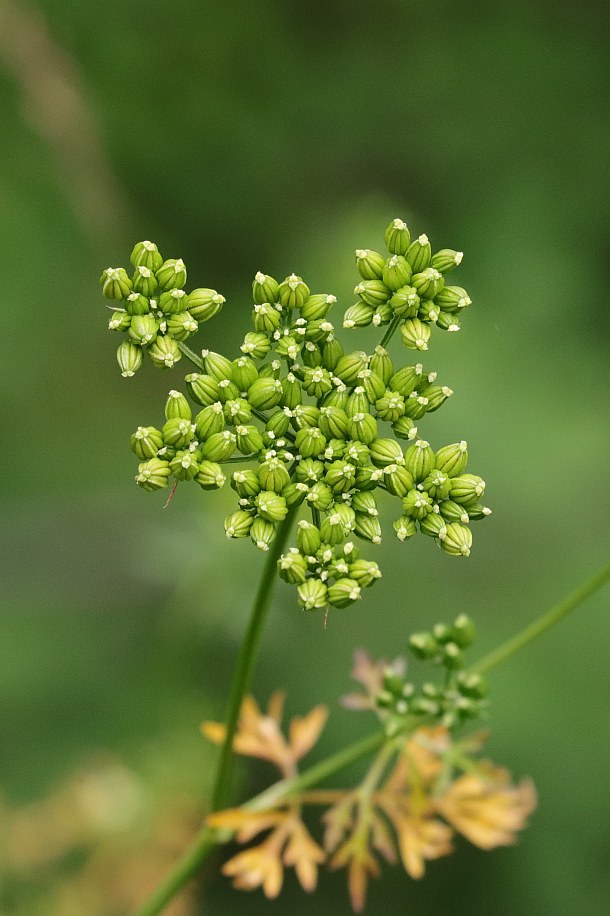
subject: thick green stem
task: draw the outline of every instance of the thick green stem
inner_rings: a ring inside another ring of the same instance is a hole
[[[226,724],[226,735],[221,751],[212,798],[212,809],[217,810],[227,805],[229,797],[234,760],[233,742],[243,698],[249,687],[262,632],[274,586],[277,580],[277,562],[286,544],[294,515],[292,509],[278,528],[276,536],[271,545],[252,608],[247,630],[241,645],[232,681]]]
[[[492,651],[473,666],[473,670],[482,673],[486,673],[516,653],[557,623],[575,609],[610,579],[610,563],[589,580],[578,588],[575,592],[526,627],[516,635]]]
[[[387,345],[390,341],[399,325],[402,318],[395,316],[391,321],[388,327],[386,332],[382,338],[380,346],[387,347]]]

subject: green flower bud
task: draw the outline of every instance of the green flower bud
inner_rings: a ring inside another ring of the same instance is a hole
[[[398,255],[405,255],[409,247],[410,241],[410,233],[406,223],[402,220],[396,217],[389,225],[386,229],[384,235],[384,239],[387,247],[390,253]]]
[[[412,653],[419,659],[424,660],[432,658],[438,654],[440,648],[436,640],[432,634],[428,632],[420,632],[411,635],[408,640],[408,645]]]
[[[165,414],[166,420],[175,419],[186,419],[190,421],[192,417],[192,410],[185,396],[180,392],[176,390],[170,390],[165,406]]]
[[[426,388],[421,392],[427,399],[428,403],[426,408],[426,412],[430,413],[435,411],[453,394],[453,390],[446,386],[438,386],[434,385]]]
[[[290,274],[279,286],[279,298],[281,303],[285,308],[290,309],[296,308],[299,309],[303,306],[310,294],[309,288],[302,279],[294,274]]]
[[[334,371],[335,376],[341,380],[345,385],[350,386],[357,384],[358,374],[361,370],[367,368],[368,362],[367,354],[363,351],[356,351],[349,354],[344,355],[339,361]]]
[[[432,511],[423,518],[419,520],[419,527],[421,532],[426,535],[442,540],[447,535],[447,527],[446,522],[440,514]]]
[[[237,449],[244,455],[249,455],[255,452],[259,452],[264,446],[262,435],[254,425],[243,425],[241,424],[235,427]]]
[[[150,313],[142,315],[136,315],[131,318],[129,330],[129,334],[133,341],[141,346],[146,346],[152,342],[156,337],[159,330],[159,324]]]
[[[301,318],[310,321],[321,320],[325,318],[333,304],[336,303],[336,297],[333,295],[319,294],[310,295],[301,308],[300,311]]]
[[[137,266],[132,279],[132,286],[135,291],[145,297],[149,297],[154,296],[158,288],[158,284],[154,272],[146,266]]]
[[[322,511],[327,511],[333,503],[334,495],[332,489],[322,481],[318,481],[311,486],[306,496],[306,501],[315,509]]]
[[[261,488],[257,473],[251,469],[239,470],[234,472],[231,479],[231,486],[237,493],[240,498],[245,499],[249,499],[255,496],[260,492]]]
[[[360,491],[353,494],[351,506],[356,512],[368,514],[376,518],[379,514],[376,500],[372,492],[368,491]]]
[[[125,309],[130,316],[147,314],[150,310],[151,306],[148,298],[137,292],[131,292],[127,297],[125,301]]]
[[[392,423],[399,419],[405,413],[405,404],[403,396],[388,389],[382,397],[376,400],[375,405],[376,412],[379,419]]]
[[[327,466],[325,477],[325,482],[332,488],[335,493],[340,493],[345,492],[352,488],[354,484],[356,475],[356,467],[345,460],[339,460],[331,463]]]
[[[458,504],[466,506],[477,503],[479,499],[485,491],[485,482],[478,476],[470,474],[465,474],[451,478],[451,499]]]
[[[266,302],[264,303],[255,305],[251,315],[253,324],[256,331],[268,333],[275,331],[280,327],[281,319],[281,315],[271,303]]]
[[[425,480],[430,474],[435,465],[435,455],[428,442],[424,440],[418,440],[406,451],[404,460],[405,466],[410,473],[416,483]]]
[[[220,401],[217,401],[206,407],[195,416],[195,426],[197,439],[201,441],[208,439],[211,435],[222,432],[225,427],[225,423],[223,410],[223,406]]]
[[[294,548],[290,548],[288,553],[282,555],[278,561],[278,570],[280,578],[290,584],[297,585],[301,584],[305,581],[307,569],[307,564],[303,556]]]
[[[386,489],[393,495],[404,498],[414,485],[413,478],[407,469],[403,466],[396,464],[389,464],[384,467],[384,478]]]
[[[301,352],[302,344],[301,342],[296,340],[294,336],[285,334],[285,336],[280,336],[276,345],[275,349],[277,356],[293,362],[297,360]],[[279,331],[275,333],[279,335]]]
[[[489,685],[487,680],[484,676],[475,672],[463,671],[458,674],[456,681],[459,691],[464,695],[480,699],[486,696],[489,691]]]
[[[403,509],[406,515],[419,520],[424,518],[433,511],[433,501],[427,493],[412,488],[402,500]]]
[[[438,450],[435,456],[435,467],[450,477],[457,477],[463,472],[467,464],[468,459],[467,444],[463,439],[461,442],[445,446]]]
[[[131,448],[139,459],[144,460],[156,457],[159,450],[163,445],[163,437],[161,432],[157,429],[153,427],[141,427],[140,425],[130,439]]]
[[[236,446],[236,435],[227,429],[221,432],[212,434],[203,444],[201,448],[201,458],[214,462],[221,462],[226,460],[234,453]]]
[[[290,475],[286,467],[280,459],[276,457],[271,457],[260,465],[258,471],[258,477],[262,490],[271,491],[281,494],[283,490],[290,482]]]
[[[394,373],[394,366],[391,358],[387,350],[379,344],[375,350],[370,360],[369,367],[373,373],[383,381],[384,386],[388,386],[390,380]]]
[[[119,346],[117,352],[117,360],[123,377],[132,377],[142,365],[143,358],[142,353],[142,348],[130,341],[123,341]]]
[[[122,268],[108,268],[102,272],[100,279],[100,283],[102,287],[102,293],[106,298],[116,300],[126,299],[132,288],[132,283],[128,276],[126,271]]]
[[[323,462],[315,460],[311,458],[305,458],[297,465],[295,473],[297,480],[308,483],[314,483],[321,480],[325,472],[325,466]]]
[[[347,440],[344,444],[344,452],[343,457],[359,468],[370,464],[370,450],[366,444],[360,440]]]
[[[349,578],[357,582],[361,588],[370,587],[378,579],[382,576],[381,570],[376,562],[363,559],[359,559],[354,562],[349,564],[348,571]]]
[[[410,283],[412,270],[410,265],[402,255],[393,255],[385,262],[383,272],[383,282],[387,288],[394,292]],[[383,301],[387,301],[388,297]]]
[[[393,522],[393,527],[397,537],[400,541],[404,541],[415,535],[417,530],[414,519],[404,515]]]
[[[349,397],[346,405],[345,412],[348,419],[351,420],[356,415],[369,413],[370,408],[370,404],[365,392],[363,386],[357,386]]]
[[[366,303],[361,301],[352,306],[345,311],[343,319],[343,328],[350,329],[369,326],[372,322],[375,311],[375,307]]]
[[[247,424],[252,416],[252,409],[248,401],[242,398],[235,398],[224,401],[223,412],[225,418],[228,423],[233,425],[242,424]],[[218,383],[220,388],[222,383]]]
[[[249,536],[253,521],[253,517],[248,513],[242,510],[238,510],[227,517],[224,522],[225,531],[227,538],[244,538]]]
[[[206,349],[202,351],[202,359],[205,372],[219,382],[230,380],[233,372],[233,363],[228,359],[222,355],[210,350]]]
[[[130,261],[133,267],[145,266],[154,272],[161,267],[163,260],[155,243],[148,241],[137,242],[134,247],[130,256]]]
[[[167,334],[177,340],[184,341],[197,332],[198,328],[198,324],[189,312],[185,311],[178,314],[169,316],[166,321]]]
[[[385,261],[384,257],[378,252],[368,249],[358,249],[355,251],[356,259],[356,265],[359,273],[363,280],[381,279],[382,278]]]
[[[433,267],[429,267],[418,273],[414,273],[411,279],[411,285],[416,291],[420,299],[433,299],[443,287],[444,281],[441,273]]]
[[[175,315],[186,311],[188,304],[188,297],[183,289],[173,289],[166,292],[162,293],[159,299],[159,307],[162,312],[167,315]]]
[[[209,460],[204,460],[199,462],[199,470],[194,479],[204,490],[209,491],[221,488],[224,484],[226,479],[219,464]]]
[[[384,475],[382,469],[367,466],[357,468],[355,485],[358,490],[363,491],[370,491],[375,489],[382,480]]]
[[[353,603],[361,597],[361,587],[355,580],[348,578],[340,578],[333,583],[328,589],[327,594],[328,601],[331,605],[339,608],[343,608]]]
[[[373,403],[385,393],[385,384],[382,377],[374,372],[369,367],[360,371],[358,375],[359,386],[354,389],[355,393],[360,387],[364,389],[364,392],[369,402]]]
[[[368,413],[357,413],[348,421],[348,428],[349,434],[352,438],[361,442],[368,446],[377,438],[377,423],[374,417]]]
[[[194,373],[190,373],[185,379],[191,398],[201,405],[209,406],[220,400],[220,389],[218,385],[218,381],[210,375]]]
[[[424,233],[411,243],[405,255],[406,259],[412,267],[413,273],[417,273],[422,271],[430,265],[432,256],[431,251],[431,247],[427,236]]]
[[[168,259],[159,267],[155,273],[156,278],[159,285],[162,290],[170,290],[176,288],[181,288],[186,284],[187,274],[186,268],[182,259]]]
[[[310,368],[306,367],[303,371],[303,387],[308,395],[318,399],[331,390],[333,386],[331,381],[329,372],[321,366],[314,368]]]
[[[461,648],[467,648],[477,639],[477,631],[473,620],[467,614],[460,614],[455,620],[452,627],[452,633],[453,641]]]
[[[252,284],[253,300],[256,304],[271,303],[277,303],[279,296],[279,284],[274,278],[259,271],[256,274]]]
[[[231,380],[240,391],[247,391],[258,377],[258,372],[254,362],[249,356],[243,356],[233,360],[231,371]]]
[[[456,286],[445,286],[439,291],[435,297],[436,304],[445,312],[454,313],[470,305],[472,301],[464,289]]]
[[[404,465],[405,461],[401,447],[394,439],[386,438],[377,438],[370,444],[370,458],[372,462],[376,467],[381,468],[391,464]]]
[[[429,493],[432,498],[438,501],[447,499],[451,490],[451,480],[447,474],[437,469],[432,469],[429,475],[424,479],[423,484],[424,490]]]
[[[418,318],[409,318],[405,320],[400,329],[403,343],[408,349],[415,349],[423,351],[428,350],[428,343],[430,336],[430,327]]]
[[[329,335],[321,350],[322,362],[325,368],[332,372],[334,372],[344,354],[344,350],[340,342],[333,335]]]
[[[171,473],[170,466],[168,462],[155,457],[143,463],[138,466],[138,473],[135,478],[137,484],[143,488],[152,491],[166,487]]]
[[[314,524],[304,520],[299,520],[297,527],[297,547],[302,554],[307,556],[316,554],[320,547],[321,543],[321,537],[320,530]]]
[[[391,298],[389,303],[393,313],[398,317],[416,317],[420,304],[420,298],[415,290],[412,286],[406,285],[397,290]]]
[[[244,341],[240,348],[243,353],[250,356],[254,359],[263,359],[271,349],[271,342],[266,334],[259,332],[250,332],[245,335]]]
[[[457,332],[461,329],[460,316],[444,311],[439,311],[436,321],[436,326],[440,329],[449,332]]]
[[[272,378],[258,378],[249,388],[247,394],[247,398],[252,407],[259,410],[267,410],[277,406],[281,401],[283,394],[281,382]]]
[[[487,517],[492,514],[492,510],[490,508],[486,507],[479,503],[472,505],[469,504],[466,508],[469,520],[480,520]]]
[[[292,418],[292,422],[296,429],[303,429],[318,426],[320,413],[319,408],[313,405],[308,405],[302,404],[297,406],[291,411]]]
[[[389,303],[385,303],[377,307],[371,323],[375,327],[379,327],[388,325],[394,316],[393,313],[392,308]]]
[[[285,499],[277,493],[269,490],[261,490],[254,499],[253,503],[257,510],[259,516],[270,522],[276,523],[282,521],[286,516],[288,512]]]
[[[405,366],[398,370],[391,378],[388,386],[391,390],[400,394],[405,398],[409,396],[414,389],[421,383],[423,375],[423,368],[420,363],[415,366]]]
[[[348,534],[355,529],[355,511],[347,501],[339,500],[333,505],[329,511],[332,514],[336,513],[339,517],[341,524],[345,533]]]
[[[354,289],[354,293],[360,297],[364,302],[371,306],[376,307],[388,301],[391,295],[391,291],[383,281],[375,279],[373,280],[365,280],[359,283]]]
[[[286,501],[286,504],[289,508],[301,505],[309,489],[307,483],[301,483],[291,482],[280,492]]]
[[[295,440],[295,444],[303,458],[312,457],[316,457],[323,453],[326,445],[326,438],[318,427],[305,427],[297,431]]]
[[[447,532],[445,538],[440,542],[443,550],[449,554],[455,556],[469,556],[472,544],[472,533],[469,528],[457,522],[452,522],[447,525]]]
[[[411,440],[415,439],[417,435],[417,427],[411,418],[406,416],[404,416],[392,424],[392,429],[395,435],[399,438]]]
[[[443,647],[442,654],[442,662],[444,666],[450,669],[455,669],[463,667],[463,657],[459,647],[455,642],[449,642]]]
[[[108,325],[108,329],[111,330],[124,331],[129,329],[131,322],[131,317],[125,310],[119,309],[112,310],[112,313]]]
[[[333,546],[340,544],[345,540],[345,533],[339,513],[335,512],[331,512],[322,522],[320,530],[322,541],[326,544]]]
[[[323,582],[316,578],[310,578],[296,588],[299,600],[305,610],[312,610],[325,607],[327,603],[327,589]]]
[[[355,527],[354,530],[358,536],[375,544],[381,543],[381,526],[378,518],[368,514],[356,513]]]
[[[443,500],[439,505],[440,514],[449,522],[459,522],[463,524],[468,524],[469,520],[469,515],[465,508],[452,500]]]
[[[239,402],[240,406],[245,399],[241,399],[239,389],[228,379],[223,379],[218,381],[219,397],[220,401],[225,405],[235,402]],[[244,413],[244,411],[239,405],[235,413],[241,413],[244,418],[250,418],[251,413]],[[225,411],[225,415],[228,417],[229,413]]]
[[[165,445],[181,449],[188,445],[192,441],[194,434],[194,427],[189,418],[176,418],[168,419],[162,428],[163,441]]]
[[[432,267],[444,274],[449,272],[461,264],[463,257],[463,252],[450,249],[442,249],[433,255],[431,263]]]
[[[320,409],[319,424],[320,428],[327,440],[334,439],[343,439],[347,438],[348,432],[348,417],[345,411],[338,407],[328,406],[324,406]]]
[[[158,368],[171,368],[183,357],[177,343],[173,338],[166,336],[158,336],[148,349],[148,353],[152,363]]]
[[[275,537],[275,526],[272,522],[260,517],[256,517],[253,522],[250,531],[250,536],[252,541],[258,549],[267,552]]]
[[[218,293],[216,290],[207,288],[196,288],[188,296],[187,308],[194,319],[201,323],[205,322],[214,317],[221,309],[225,301],[225,297]]]
[[[192,480],[199,471],[199,467],[196,455],[190,451],[178,451],[174,458],[170,462],[170,467],[174,477],[178,480]]]

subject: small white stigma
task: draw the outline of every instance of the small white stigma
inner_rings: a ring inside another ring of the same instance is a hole
[[[423,234],[418,237],[418,243],[422,246],[426,246],[429,242],[429,240],[426,234]]]
[[[398,230],[402,231],[407,229],[407,225],[403,220],[399,218],[395,218],[392,223],[392,226]]]
[[[259,271],[258,271],[255,276],[255,280],[258,284],[262,284],[265,282],[266,278],[265,274]]]

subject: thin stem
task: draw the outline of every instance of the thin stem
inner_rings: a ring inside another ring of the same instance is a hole
[[[198,368],[202,371],[204,371],[204,365],[202,360],[183,342],[177,341],[179,348],[184,355]]]
[[[473,666],[474,670],[480,673],[487,673],[526,646],[553,626],[575,609],[610,579],[610,563],[589,580],[579,587],[576,591],[526,627],[522,631],[493,650]]]
[[[398,327],[400,323],[401,319],[399,316],[395,316],[391,321],[383,338],[382,338],[380,346],[385,347],[390,341]]]
[[[233,741],[244,696],[249,687],[263,628],[277,576],[276,565],[286,543],[294,515],[292,509],[278,528],[277,533],[269,551],[252,608],[249,623],[239,653],[232,681],[226,725],[226,735],[221,751],[212,798],[213,811],[225,807],[229,797],[234,760]]]

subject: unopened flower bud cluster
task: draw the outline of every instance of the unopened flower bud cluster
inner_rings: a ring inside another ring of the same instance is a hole
[[[227,480],[226,464],[238,464],[229,481],[237,496],[237,508],[224,522],[229,538],[249,538],[260,550],[268,550],[280,524],[291,510],[308,509],[297,523],[296,542],[278,561],[279,576],[296,587],[300,604],[307,610],[349,606],[382,575],[376,562],[361,557],[353,539],[381,543],[380,499],[394,498],[400,505],[393,529],[402,542],[419,532],[434,538],[448,555],[469,556],[472,540],[469,523],[490,514],[481,502],[485,487],[481,478],[466,471],[468,450],[464,441],[435,450],[418,432],[419,420],[442,405],[453,392],[420,363],[396,366],[385,346],[378,345],[371,354],[360,350],[345,352],[328,317],[336,297],[312,292],[302,278],[292,273],[281,282],[258,272],[253,283],[252,330],[245,335],[239,354],[232,358],[207,350],[194,354],[183,342],[201,323],[217,313],[225,299],[214,290],[201,288],[185,294],[186,268],[181,260],[163,261],[153,242],[136,244],[131,257],[135,272],[131,278],[123,269],[108,269],[102,276],[103,293],[117,302],[110,325],[130,335],[118,351],[123,376],[134,375],[146,350],[155,365],[170,367],[184,352],[198,369],[185,377],[185,391],[170,390],[162,426],[138,427],[130,442],[140,462],[136,482],[150,491],[191,479],[206,491],[220,488]],[[463,289],[444,285],[444,275],[460,262],[462,254],[447,249],[434,254],[425,235],[412,242],[404,221],[394,220],[386,230],[387,258],[371,250],[357,250],[360,302],[346,311],[343,326],[390,325],[385,342],[398,327],[407,349],[426,349],[431,325],[455,331],[459,310],[471,302]],[[143,322],[151,327],[142,334]]]

